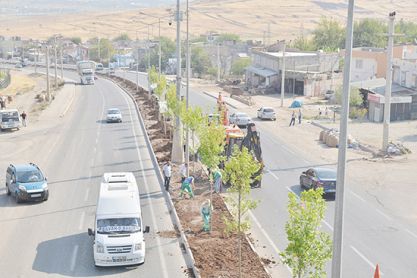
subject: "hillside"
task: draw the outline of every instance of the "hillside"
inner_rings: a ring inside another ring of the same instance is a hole
[[[347,0],[294,0],[290,1],[278,0],[197,0],[190,3],[190,30],[193,35],[203,34],[209,31],[236,33],[245,39],[261,39],[268,34],[268,25],[270,29],[271,41],[284,38],[289,39],[296,37],[302,32],[306,35],[311,31],[322,16],[332,17],[345,24],[347,11]],[[6,35],[19,35],[25,37],[45,38],[53,34],[60,33],[67,36],[78,36],[85,38],[96,36],[105,37],[113,37],[121,33],[126,32],[134,39],[138,33],[139,38],[147,38],[147,23],[154,23],[157,19],[139,13],[141,12],[164,18],[161,27],[163,36],[175,37],[175,25],[169,26],[168,22],[172,17],[172,13],[167,9],[175,6],[161,8],[138,8],[134,10],[93,13],[89,12],[69,14],[34,16],[20,16],[4,15],[0,16],[0,25],[3,29],[0,33]],[[392,11],[397,11],[397,18],[416,21],[417,5],[416,0],[356,0],[356,8],[355,15],[356,19],[368,17],[379,18],[386,18],[388,13]],[[150,30],[151,35],[157,35],[158,29],[157,23]],[[185,24],[181,27],[185,30]]]

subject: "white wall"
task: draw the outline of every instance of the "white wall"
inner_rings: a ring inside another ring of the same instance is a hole
[[[351,71],[351,82],[362,81],[368,80],[376,77],[377,71],[377,62],[375,59],[359,58],[352,58]]]
[[[411,62],[398,59],[394,59],[393,62],[394,70],[393,79],[393,83],[395,83],[408,88],[415,89],[417,88],[417,63],[415,62]]]

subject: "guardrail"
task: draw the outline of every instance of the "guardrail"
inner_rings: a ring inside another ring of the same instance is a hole
[[[10,71],[7,69],[0,69],[0,89],[3,89],[10,85],[11,80]]]

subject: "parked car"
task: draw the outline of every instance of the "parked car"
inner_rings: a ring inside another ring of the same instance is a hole
[[[232,114],[229,116],[229,123],[238,125],[239,127],[244,126],[248,126],[246,125],[252,122],[252,121],[250,117],[245,113],[241,112],[237,112]]]
[[[6,189],[7,195],[10,195],[14,197],[17,203],[24,201],[35,201],[37,200],[44,201],[48,200],[49,196],[49,192],[47,183],[47,179],[42,173],[38,166],[32,163],[27,164],[16,165],[10,164],[6,172]]]
[[[274,120],[275,122],[276,118],[276,113],[274,109],[270,107],[261,107],[257,112],[257,117],[262,120],[267,119]]]
[[[120,109],[116,108],[111,108],[107,110],[107,114],[106,119],[107,123],[114,122],[122,122],[122,115]]]
[[[318,187],[322,187],[325,194],[335,194],[336,190],[336,173],[337,173],[335,169],[327,168],[311,168],[301,173],[300,178],[300,187],[308,189],[317,189]]]
[[[327,90],[325,94],[325,100],[331,100],[335,95],[335,91],[331,90]]]
[[[16,68],[22,68],[23,66],[21,62],[20,62],[16,64],[15,67]]]

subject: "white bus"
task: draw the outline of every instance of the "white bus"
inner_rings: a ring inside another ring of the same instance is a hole
[[[149,227],[143,228],[139,192],[133,173],[105,173],[101,184],[97,206],[95,224],[95,230],[88,229],[88,234],[95,237],[93,246],[95,266],[115,266],[136,265],[144,263],[145,259],[145,250],[144,233],[149,233]]]

